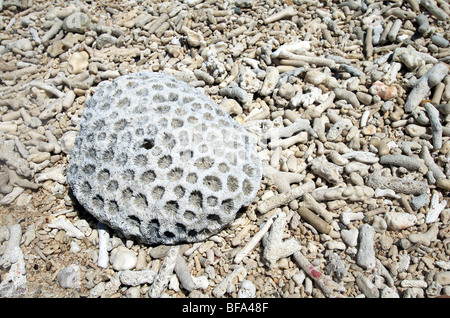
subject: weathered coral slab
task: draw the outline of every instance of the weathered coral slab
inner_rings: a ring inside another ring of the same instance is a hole
[[[146,243],[169,244],[202,240],[219,231],[235,218],[236,212],[242,207],[252,203],[258,190],[262,174],[262,166],[255,147],[246,131],[204,94],[182,81],[161,73],[141,72],[119,77],[101,86],[86,103],[80,130],[71,153],[67,179],[76,197],[83,207],[104,223],[123,232],[126,236],[135,237]]]

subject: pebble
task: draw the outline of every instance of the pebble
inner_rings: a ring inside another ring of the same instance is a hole
[[[430,200],[429,195],[425,193],[424,192],[423,194],[413,197],[410,202],[411,207],[415,210],[417,210],[429,204]]]
[[[78,74],[84,72],[87,68],[89,64],[88,60],[89,56],[87,52],[83,51],[81,52],[75,52],[70,58],[68,62],[68,69],[70,73],[74,74]]]
[[[131,270],[136,266],[137,261],[137,257],[134,252],[127,248],[123,246],[118,246],[111,251],[110,257],[109,259],[112,266],[116,271],[120,271]]]
[[[447,161],[450,84],[448,70],[448,4],[444,1],[356,2],[329,3],[327,7],[308,1],[267,2],[260,6],[255,1],[239,0],[233,4],[196,0],[146,6],[142,1],[120,4],[87,2],[61,3],[1,2],[0,77],[2,82],[0,108],[0,190],[0,203],[9,213],[0,217],[3,226],[0,232],[3,287],[6,275],[21,284],[28,279],[39,283],[38,297],[71,297],[75,294],[85,297],[138,297],[149,294],[169,247],[151,247],[120,239],[116,233],[81,215],[79,210],[57,214],[74,206],[64,177],[86,100],[105,81],[142,69],[175,74],[209,95],[240,124],[250,127],[260,155],[273,168],[264,175],[254,209],[246,209],[242,226],[226,229],[207,245],[188,245],[181,255],[186,262],[189,276],[201,286],[189,292],[172,270],[151,295],[178,297],[194,296],[211,297],[318,297],[332,293],[286,256],[270,262],[276,267],[269,269],[266,261],[258,257],[273,248],[254,232],[261,228],[269,235],[276,227],[281,234],[277,245],[287,248],[293,238],[308,252],[317,272],[335,282],[344,281],[346,291],[333,290],[334,296],[397,298],[434,297],[450,294],[445,249],[448,220],[447,203],[450,186]],[[35,265],[55,270],[51,279],[31,267]],[[272,218],[282,210],[285,214],[284,225]],[[20,289],[2,289],[2,295],[21,293]],[[278,129],[278,138],[266,138],[270,129]],[[25,231],[17,244],[19,223]],[[8,258],[19,259],[21,250],[27,257],[14,263]],[[21,274],[21,265],[27,266],[26,276]],[[29,217],[30,210],[40,212]]]
[[[397,155],[385,155],[381,156],[379,161],[381,164],[385,164],[390,165],[399,166],[407,168],[409,170],[418,170],[422,165],[422,163],[418,160],[414,158],[408,157],[410,156],[401,155],[395,154]]]
[[[237,296],[237,298],[251,298],[249,299],[255,298],[256,294],[256,288],[254,284],[249,280],[243,280],[240,285]]]
[[[76,134],[76,132],[74,131],[69,131],[62,135],[62,136],[60,140],[59,140],[61,148],[62,151],[67,154],[71,154],[70,153],[74,145]]]
[[[79,289],[81,286],[81,273],[80,266],[78,265],[71,265],[69,266],[64,268],[59,271],[56,277],[58,284],[63,288],[72,288]]]
[[[65,18],[62,25],[62,28],[66,31],[70,32],[85,33],[88,29],[91,23],[91,20],[88,15],[83,12],[75,12]]]
[[[434,282],[435,282],[441,285],[441,286],[445,286],[450,285],[450,271],[442,271],[444,272],[439,272],[435,274],[433,278]]]
[[[374,247],[374,239],[375,231],[373,227],[367,224],[363,224],[359,230],[359,248],[356,260],[358,265],[359,265],[366,269],[371,269],[375,267],[376,260],[375,256]]]
[[[381,98],[386,101],[390,100],[396,97],[397,95],[397,91],[396,87],[392,86],[389,86],[379,81],[375,81],[377,82],[373,83],[369,90],[369,92],[373,95],[377,95]]]
[[[430,38],[433,43],[440,47],[447,48],[449,45],[449,41],[445,38],[441,36],[433,34]]]
[[[363,274],[361,274],[356,278],[356,282],[358,286],[364,295],[368,298],[379,298],[380,292],[378,288],[370,281],[370,279]]]
[[[358,242],[358,237],[359,233],[358,229],[354,228],[352,228],[348,230],[343,229],[340,233],[343,240],[348,246],[352,247],[356,247]]]
[[[124,270],[120,272],[120,279],[121,283],[127,286],[137,286],[145,284],[152,284],[155,276],[157,276],[155,272],[151,270]]]
[[[385,214],[385,220],[389,228],[393,230],[400,230],[405,229],[412,226],[416,224],[417,220],[417,217],[408,213],[404,212],[389,212]]]
[[[380,298],[400,298],[400,297],[396,291],[391,288],[387,286],[386,286],[381,290],[380,294]]]
[[[277,68],[273,67],[269,67],[266,72],[266,77],[265,75],[264,81],[260,90],[260,94],[263,96],[266,96],[273,92],[273,91],[279,80],[279,72]]]

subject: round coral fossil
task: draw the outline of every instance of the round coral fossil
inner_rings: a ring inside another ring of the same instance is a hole
[[[82,206],[99,220],[129,237],[136,238],[147,244],[172,244],[200,241],[218,232],[235,219],[237,211],[253,202],[259,187],[262,174],[262,166],[254,144],[246,131],[204,94],[186,83],[168,75],[143,71],[138,73],[124,75],[102,85],[86,103],[80,127],[70,158],[67,180],[76,198]]]

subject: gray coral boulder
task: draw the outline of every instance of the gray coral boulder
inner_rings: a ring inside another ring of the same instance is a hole
[[[147,244],[171,244],[200,241],[218,232],[235,219],[238,210],[252,203],[258,190],[262,174],[262,166],[254,145],[246,131],[204,94],[186,83],[168,75],[143,71],[122,76],[101,86],[86,103],[80,128],[70,155],[67,180],[76,198],[82,206],[99,220],[120,231],[126,236],[136,238]]]

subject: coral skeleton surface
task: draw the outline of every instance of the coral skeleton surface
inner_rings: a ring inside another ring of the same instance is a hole
[[[252,203],[258,190],[262,174],[262,167],[254,144],[246,131],[202,92],[169,75],[144,71],[122,76],[102,85],[86,103],[80,128],[70,158],[67,180],[80,204],[100,221],[121,232],[128,237],[134,237],[148,244],[175,244],[179,242],[193,242],[202,240],[218,232],[234,219],[238,210]]]

